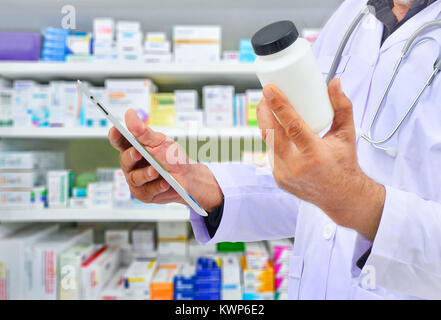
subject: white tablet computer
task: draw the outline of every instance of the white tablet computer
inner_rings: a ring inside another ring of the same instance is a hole
[[[118,119],[116,119],[102,103],[96,100],[89,90],[78,80],[77,84],[80,91],[83,93],[103,112],[106,117],[126,139],[148,162],[169,184],[185,201],[195,212],[202,216],[208,216],[207,212],[202,208],[174,178],[171,174],[167,172],[164,168],[144,147],[121,123]]]

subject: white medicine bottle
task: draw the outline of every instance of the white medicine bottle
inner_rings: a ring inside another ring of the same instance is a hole
[[[314,132],[318,133],[329,127],[333,121],[334,113],[329,97],[326,85],[312,51],[311,45],[304,39],[300,38],[295,25],[290,21],[279,21],[262,28],[252,37],[252,44],[257,57],[255,63],[256,72],[262,86],[270,84],[277,86],[286,96],[297,112]]]

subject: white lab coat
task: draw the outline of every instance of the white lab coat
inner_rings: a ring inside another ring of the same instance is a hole
[[[300,200],[278,188],[269,169],[260,169],[242,164],[209,164],[224,193],[225,205],[221,223],[213,239],[209,237],[201,217],[192,212],[191,219],[196,238],[203,243],[225,241],[252,241],[296,236],[295,244],[290,264],[289,297],[293,299],[356,299],[441,298],[441,74],[423,96],[419,104],[397,135],[388,145],[398,149],[397,157],[393,158],[374,148],[364,140],[357,140],[357,150],[360,166],[367,175],[386,186],[386,200],[378,233],[373,243],[365,239],[354,231],[338,226],[316,206]],[[426,22],[441,18],[441,0],[416,15],[397,30],[380,46],[384,26],[373,16],[367,17],[355,32],[348,44],[337,72],[345,92],[354,104],[354,124],[366,131],[404,43],[415,30]],[[438,56],[441,42],[441,29],[427,32],[439,42],[424,42],[413,50],[400,71],[373,132],[374,138],[383,139],[393,128],[410,105],[432,71],[434,62]],[[344,2],[326,25],[314,48],[322,73],[326,76],[339,44],[349,25],[367,1],[349,0]],[[374,248],[362,272],[356,265],[356,261],[372,244]]]

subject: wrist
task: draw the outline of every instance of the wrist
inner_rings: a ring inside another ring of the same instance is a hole
[[[355,230],[366,238],[372,241],[374,240],[379,226],[384,207],[386,192],[385,187],[365,175],[364,181],[361,187],[358,197],[353,197],[358,202],[352,207],[357,209],[352,212],[352,218],[349,227],[350,228]]]
[[[191,165],[191,169],[188,177],[186,185],[187,189],[190,193],[195,199],[202,207],[206,212],[211,212],[222,204],[223,198],[223,194],[221,189],[216,179],[213,174],[210,170],[206,165],[200,163],[196,163]]]

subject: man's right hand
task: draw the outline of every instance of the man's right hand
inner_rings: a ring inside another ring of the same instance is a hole
[[[187,156],[184,150],[178,144],[161,133],[155,132],[141,121],[134,110],[128,110],[125,116],[127,128],[135,137],[189,193],[207,212],[212,211],[222,203],[223,194],[215,178],[209,169],[205,165],[192,162]],[[114,126],[109,132],[108,138],[113,147],[120,151],[120,163],[133,196],[142,202],[162,204],[175,202],[187,204],[177,193],[140,154],[119,132]]]

